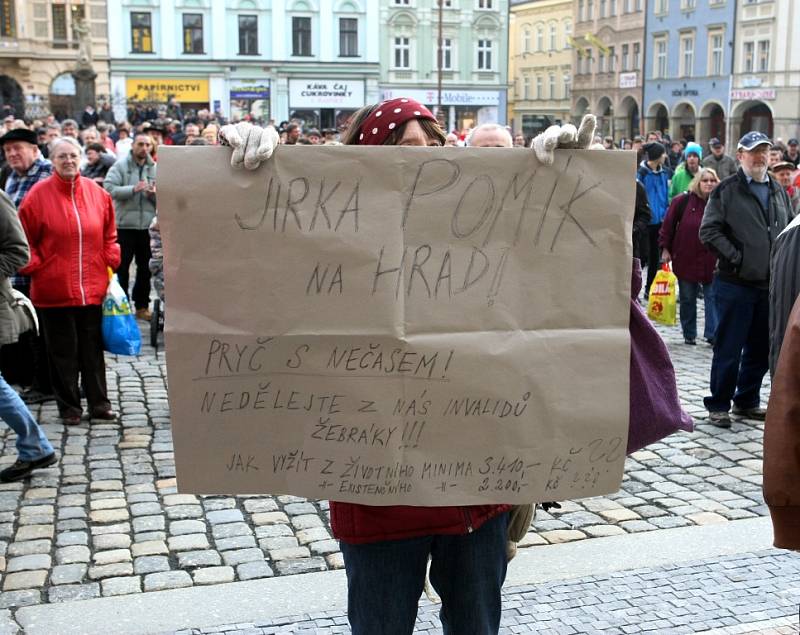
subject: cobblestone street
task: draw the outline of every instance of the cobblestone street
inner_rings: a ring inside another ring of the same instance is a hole
[[[54,402],[34,410],[62,459],[54,467],[36,472],[30,482],[0,485],[0,570],[3,576],[0,609],[9,621],[18,607],[47,603],[57,603],[336,569],[343,567],[341,556],[330,532],[326,501],[313,501],[289,496],[229,497],[198,497],[177,492],[170,428],[163,352],[145,346],[140,358],[108,357],[109,388],[113,406],[122,414],[120,424],[65,427],[57,421]],[[672,354],[684,407],[697,419],[694,434],[679,433],[628,458],[621,490],[612,495],[562,503],[561,509],[537,513],[533,526],[521,544],[523,548],[680,527],[722,523],[768,515],[761,493],[762,422],[736,421],[727,432],[710,426],[701,419],[711,357],[709,345],[685,346],[678,327],[660,328]],[[2,463],[9,464],[15,460],[13,433],[4,427]],[[525,592],[517,589],[514,597],[524,598]]]

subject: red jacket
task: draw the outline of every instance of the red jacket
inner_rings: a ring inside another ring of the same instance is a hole
[[[471,532],[493,517],[511,509],[511,505],[491,505],[436,507],[394,506],[370,506],[348,503],[330,502],[332,531],[335,537],[347,543],[355,544],[404,539],[428,535],[463,534]]]
[[[44,308],[93,305],[101,305],[108,286],[107,266],[116,269],[120,262],[120,248],[118,244],[112,198],[104,189],[89,179],[79,176],[73,181],[67,181],[55,174],[36,184],[25,197],[19,209],[19,215],[30,245],[31,257],[29,263],[19,273],[31,276],[31,299],[34,305]]]
[[[668,250],[672,257],[672,266],[675,274],[679,280],[706,284],[712,282],[717,257],[700,242],[699,231],[706,204],[705,200],[693,193],[684,193],[673,198],[661,227],[659,235],[659,246]],[[678,209],[683,206],[683,214],[675,229]]]

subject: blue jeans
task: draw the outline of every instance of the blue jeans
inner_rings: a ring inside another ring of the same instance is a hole
[[[440,616],[445,634],[493,634],[498,632],[501,614],[501,589],[506,576],[507,562],[506,551],[508,512],[487,521],[473,533],[457,535],[433,535],[407,539],[364,544],[340,543],[348,581],[348,616],[354,635],[407,635],[413,632],[420,596],[423,590],[428,558],[431,557],[430,582],[442,600]]]
[[[0,418],[10,426],[17,435],[16,445],[20,460],[29,461],[41,458],[54,452],[53,448],[39,425],[26,405],[19,396],[8,384],[0,374]]]
[[[718,319],[710,381],[711,395],[703,400],[708,411],[729,411],[732,400],[740,408],[746,409],[759,407],[761,385],[768,368],[769,342],[769,294],[767,289],[754,288],[723,281],[716,277],[713,286]]]
[[[704,338],[708,340],[714,339],[717,321],[712,284],[703,284],[679,279],[678,291],[679,295],[680,320],[684,339],[697,339],[697,300],[701,286],[703,290],[705,313]]]

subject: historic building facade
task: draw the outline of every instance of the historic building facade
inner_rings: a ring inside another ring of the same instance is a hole
[[[438,34],[441,14],[442,45],[441,82],[441,112],[438,116],[447,130],[462,130],[486,122],[505,123],[507,111],[508,0],[443,0],[440,14],[438,0],[380,0],[381,83],[381,98],[406,96],[414,98],[435,110],[439,107]]]
[[[523,0],[511,3],[509,26],[509,67],[508,120],[514,132],[522,132],[529,139],[551,125],[571,121],[572,46],[570,42],[573,34],[573,0]]]
[[[735,139],[752,130],[758,130],[785,142],[790,138],[800,137],[800,4],[795,0],[739,0],[736,18],[735,58],[729,100],[729,127],[731,138]]]
[[[574,36],[572,108],[573,118],[579,120],[586,111],[598,116],[598,134],[612,136],[617,140],[640,134],[643,92],[645,0],[573,0]]]
[[[710,138],[716,137],[725,141],[727,137],[727,118],[730,111],[729,99],[731,76],[734,66],[734,0],[657,0],[648,3],[646,42],[645,88],[644,93],[646,130],[668,131],[673,138],[681,138],[706,144]]]
[[[74,104],[76,91],[75,79],[72,74],[77,68],[79,52],[85,52],[94,75],[95,94],[98,101],[107,100],[109,93],[109,67],[106,0],[64,0],[58,3],[45,0],[0,0],[0,98],[5,109],[19,117],[36,118],[53,111],[59,118],[76,116],[85,105]]]
[[[329,127],[342,126],[356,109],[379,98],[378,3],[360,0],[122,0],[109,4],[109,28],[111,59],[111,88],[118,117],[134,104],[164,103],[173,96],[184,109],[208,109],[234,120],[249,115],[263,121],[282,121],[294,116],[310,126]]]

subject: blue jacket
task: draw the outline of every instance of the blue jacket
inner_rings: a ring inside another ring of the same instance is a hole
[[[644,187],[646,191],[652,215],[650,223],[652,225],[661,223],[665,217],[669,204],[669,174],[662,166],[657,172],[652,170],[647,163],[647,161],[642,161],[637,172],[637,179]]]

